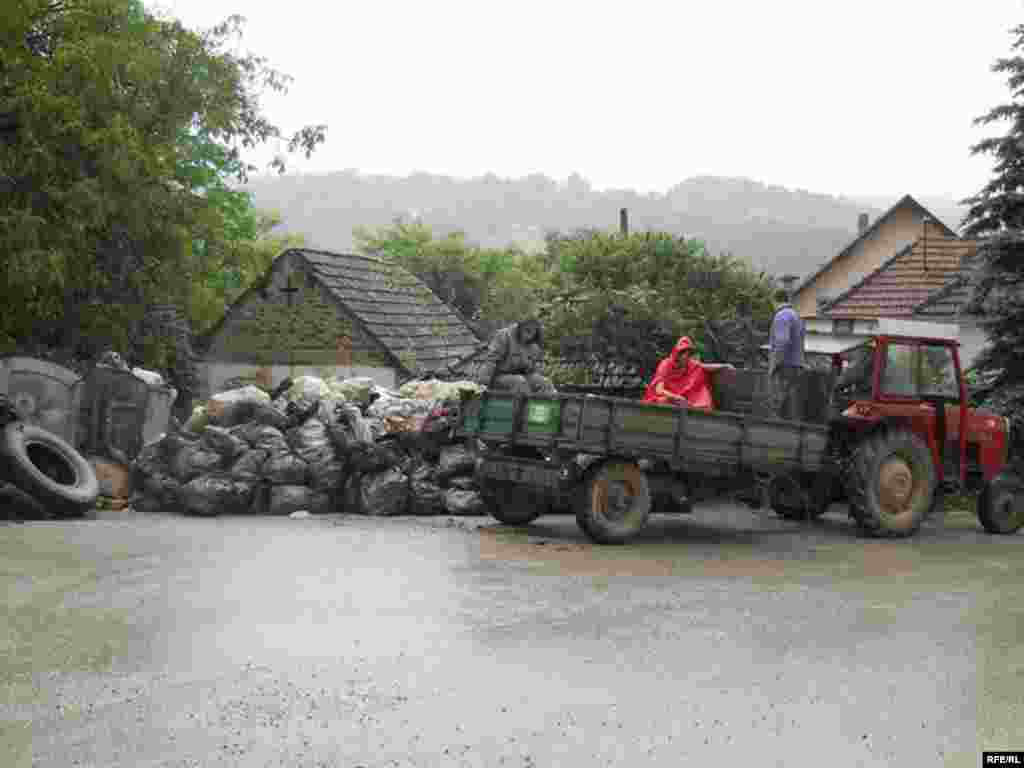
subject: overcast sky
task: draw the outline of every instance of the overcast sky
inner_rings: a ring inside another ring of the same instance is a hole
[[[296,79],[287,96],[264,99],[266,113],[287,131],[308,123],[327,123],[328,140],[309,161],[294,159],[293,170],[353,170],[404,176],[416,170],[467,178],[491,171],[506,178],[539,172],[561,180],[576,171],[598,188],[623,187],[658,193],[693,175],[745,176],[767,183],[832,194],[937,195],[960,198],[974,193],[991,175],[988,158],[970,158],[969,146],[985,134],[971,120],[1009,97],[1004,80],[989,69],[996,58],[1010,54],[1010,28],[1024,21],[1024,0],[980,0],[970,3],[923,0],[861,0],[855,4],[813,0],[715,0],[698,3],[640,0],[620,4],[561,0],[376,0],[147,0],[193,27],[207,27],[235,12],[248,18],[241,49],[256,52]]]

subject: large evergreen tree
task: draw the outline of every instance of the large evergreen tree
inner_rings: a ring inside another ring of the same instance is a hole
[[[994,157],[993,178],[976,194],[963,202],[971,207],[964,221],[965,235],[982,239],[968,310],[980,313],[982,326],[989,336],[989,342],[978,358],[976,368],[990,383],[993,392],[985,404],[1015,419],[1018,435],[1024,410],[1024,54],[1024,24],[1010,31],[1015,37],[1011,57],[998,59],[992,68],[994,72],[1005,73],[1011,94],[1009,103],[997,106],[974,121],[978,125],[1007,124],[1004,134],[982,140],[971,148],[972,154],[987,154]]]

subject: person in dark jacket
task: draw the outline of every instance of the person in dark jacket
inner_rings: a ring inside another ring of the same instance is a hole
[[[778,306],[772,321],[769,339],[770,352],[769,371],[780,418],[799,421],[803,419],[803,412],[800,385],[804,364],[805,324],[791,304],[788,292],[783,290],[776,295]]]
[[[554,394],[555,389],[551,381],[540,373],[543,360],[543,342],[541,324],[535,319],[529,318],[497,331],[492,338],[486,353],[478,378],[480,383],[493,389],[524,394]]]

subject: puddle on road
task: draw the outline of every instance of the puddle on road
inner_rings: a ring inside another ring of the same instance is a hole
[[[477,529],[480,560],[524,564],[538,573],[603,577],[650,577],[689,576],[703,578],[740,578],[771,582],[826,578],[834,583],[849,580],[859,584],[872,583],[958,584],[968,568],[973,578],[1013,578],[1012,574],[1024,574],[1024,569],[1015,559],[1012,539],[996,539],[981,535],[964,537],[959,525],[947,526],[947,530],[924,532],[911,539],[868,539],[858,536],[852,524],[838,526],[833,520],[809,529],[797,527],[786,528],[742,529],[716,525],[713,521],[683,522],[676,518],[645,532],[635,541],[621,546],[604,546],[590,542],[566,520],[517,528],[488,524]]]

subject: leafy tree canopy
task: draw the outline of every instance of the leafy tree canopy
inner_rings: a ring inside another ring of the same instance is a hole
[[[550,235],[544,260],[552,278],[543,303],[546,332],[552,343],[550,351],[564,362],[584,362],[588,365],[564,376],[585,384],[595,374],[621,367],[634,370],[642,378],[648,378],[680,334],[690,335],[700,351],[704,347],[706,322],[733,318],[741,305],[756,317],[771,313],[773,285],[767,274],[754,272],[749,264],[726,254],[710,255],[700,240],[680,238],[665,232],[636,233],[627,236],[597,232],[582,232],[572,236]]]
[[[397,219],[392,225],[376,229],[356,228],[353,233],[359,251],[390,259],[423,280],[437,295],[460,311],[484,336],[535,311],[540,297],[540,289],[546,279],[541,257],[524,253],[516,248],[495,249],[478,247],[468,244],[460,231],[435,239],[430,227],[421,223]]]
[[[12,0],[0,18],[0,245],[5,255],[0,278],[8,305],[0,321],[0,342],[9,343],[44,332],[63,345],[78,346],[81,334],[100,337],[98,345],[125,343],[109,335],[131,325],[149,302],[172,302],[196,308],[198,287],[227,266],[245,271],[261,260],[242,246],[266,231],[246,194],[231,190],[230,182],[244,180],[252,168],[241,161],[243,151],[269,140],[286,139],[290,151],[311,152],[324,138],[325,126],[308,126],[287,137],[259,111],[260,92],[285,90],[289,80],[256,55],[231,53],[229,43],[241,34],[243,20],[236,16],[207,31],[191,31],[176,20],[150,14],[138,0]]]

